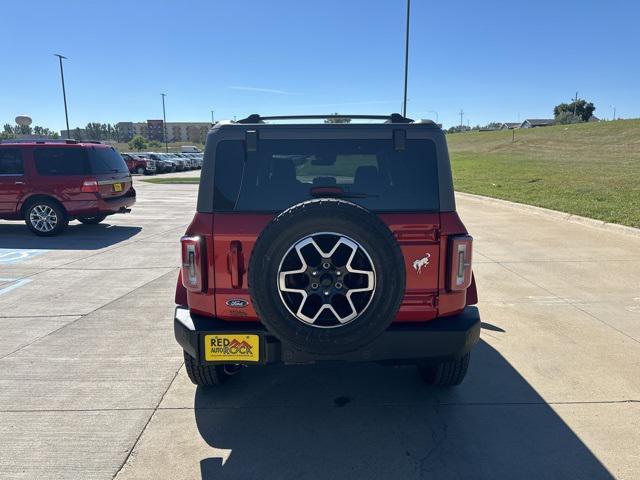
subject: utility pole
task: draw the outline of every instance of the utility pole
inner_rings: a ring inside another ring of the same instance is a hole
[[[577,107],[578,93],[576,90],[576,93],[574,101],[574,110],[573,114],[575,118],[577,110]]]
[[[212,124],[216,123],[214,121],[214,110],[211,110],[211,122]]]
[[[464,113],[462,108],[459,113],[460,115],[460,131],[462,131],[463,127],[463,117]]]
[[[165,99],[166,94],[165,93],[161,93],[162,98],[163,112],[163,134],[165,146],[165,153],[168,153],[168,144],[167,133],[166,120]]]
[[[405,44],[405,57],[404,80],[404,89],[403,112],[403,116],[406,117],[407,97],[408,73],[408,67],[409,45],[409,37],[410,15],[410,1],[412,0],[407,0],[406,19]]]
[[[609,106],[612,108],[613,108],[613,121],[617,120],[616,119],[616,106],[612,105]]]
[[[62,60],[68,58],[64,56],[59,54],[54,54],[55,57],[56,55],[59,59],[62,87],[65,112],[66,127],[67,139],[70,139],[69,123],[68,118],[68,113],[66,95],[65,83],[64,79],[63,64]]]

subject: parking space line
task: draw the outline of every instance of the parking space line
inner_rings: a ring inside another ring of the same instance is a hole
[[[34,257],[44,253],[48,252],[48,250],[38,249],[4,249],[0,248],[0,265],[5,264],[11,264],[20,262]]]
[[[0,282],[15,282],[4,288],[0,288],[0,295],[5,294],[22,286],[31,282],[31,279],[21,279],[19,280],[11,278],[0,278]]]

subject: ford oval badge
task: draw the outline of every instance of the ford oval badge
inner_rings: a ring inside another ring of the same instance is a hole
[[[227,306],[234,308],[242,308],[246,307],[249,303],[249,302],[243,299],[233,298],[234,299],[229,299],[225,302]]]

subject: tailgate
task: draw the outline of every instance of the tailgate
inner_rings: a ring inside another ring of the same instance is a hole
[[[132,186],[132,181],[130,176],[122,176],[122,177],[102,179],[98,178],[99,191],[100,195],[104,198],[119,197],[128,193]]]

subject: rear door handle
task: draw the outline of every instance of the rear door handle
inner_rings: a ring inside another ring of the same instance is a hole
[[[25,185],[25,182],[21,181],[15,181],[15,185]]]
[[[232,288],[242,288],[244,268],[241,242],[237,241],[232,241],[230,245],[230,250],[228,254],[228,267],[231,277],[231,282]]]

